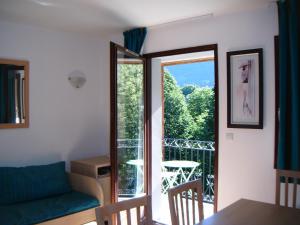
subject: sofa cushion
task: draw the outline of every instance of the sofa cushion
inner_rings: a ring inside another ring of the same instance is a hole
[[[71,191],[71,189],[67,175],[65,171],[65,162],[52,163],[54,164],[36,166],[20,167],[0,167],[0,205],[14,204],[14,203],[38,199],[66,193]]]
[[[26,225],[40,223],[49,220],[64,216],[70,214],[78,212],[95,207],[99,206],[99,201],[95,198],[85,194],[78,192],[73,191],[65,194],[48,198],[11,205],[5,206],[0,206],[0,225]]]

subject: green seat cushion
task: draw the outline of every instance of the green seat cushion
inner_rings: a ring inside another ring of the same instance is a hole
[[[0,225],[27,225],[39,223],[56,218],[81,211],[99,206],[99,201],[95,198],[85,194],[78,192],[73,191],[65,194],[43,199],[21,203],[13,204],[15,205],[0,206]]]
[[[65,170],[65,162],[58,162],[53,164],[36,166],[18,167],[0,167],[0,205],[4,205],[27,201],[38,199],[66,193],[71,191],[71,187]]]

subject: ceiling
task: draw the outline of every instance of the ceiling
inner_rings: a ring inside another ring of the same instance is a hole
[[[175,0],[82,0],[0,0],[0,20],[8,21],[41,26],[48,28],[74,32],[97,34],[110,34],[135,27],[150,26],[155,26],[180,20],[193,19],[209,14],[213,14],[214,16],[241,11],[246,11],[266,7],[270,4],[271,0]]]
[[[173,62],[187,60],[201,59],[208,58],[213,58],[214,56],[214,51],[200,51],[202,52],[198,52],[182,54],[168,56],[160,57],[162,63],[171,62]]]

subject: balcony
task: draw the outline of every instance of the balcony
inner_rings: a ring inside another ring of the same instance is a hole
[[[173,160],[197,162],[197,166],[194,170],[187,168],[183,169],[182,172],[185,177],[189,177],[189,180],[201,179],[203,186],[203,191],[204,213],[206,218],[213,213],[214,191],[214,160],[215,154],[214,142],[206,141],[192,140],[165,138],[162,142],[162,152],[161,154],[162,162],[154,162],[153,165],[160,166],[165,161],[171,161]],[[134,196],[141,191],[138,187],[138,179],[143,179],[141,176],[141,168],[128,164],[128,160],[133,160],[139,158],[137,151],[143,147],[143,141],[138,139],[118,139],[118,153],[120,161],[119,174],[121,174],[119,182],[119,199],[126,199]],[[164,209],[168,208],[167,191],[169,187],[165,180],[161,178],[161,193],[160,197],[161,201],[160,206]],[[179,175],[174,182],[174,186],[181,183],[186,182]],[[162,218],[162,222],[169,223],[168,218]],[[175,171],[175,168],[166,168],[170,172]],[[163,214],[167,216],[169,212]]]
[[[209,203],[214,203],[214,153],[215,149],[214,146],[214,142],[206,141],[193,140],[177,139],[165,138],[163,141],[163,157],[164,161],[175,160],[181,160],[194,161],[200,164],[194,171],[191,175],[190,180],[201,179],[203,186],[203,201]],[[189,173],[189,171],[184,171],[185,173]]]

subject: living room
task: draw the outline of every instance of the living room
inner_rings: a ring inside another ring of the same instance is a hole
[[[145,4],[132,1],[133,7],[119,1],[106,2],[100,1],[83,2],[79,1],[30,0],[22,1],[15,0],[0,2],[0,59],[21,60],[29,62],[28,84],[28,128],[0,129],[0,167],[19,167],[49,164],[64,161],[66,165],[66,172],[71,170],[71,161],[101,156],[111,156],[112,118],[111,105],[113,101],[111,97],[111,62],[110,41],[123,47],[124,43],[123,32],[136,28],[147,27],[147,33],[140,54],[145,56],[165,51],[217,44],[218,94],[218,161],[217,212],[241,198],[245,198],[275,204],[276,174],[276,139],[277,119],[276,103],[275,48],[274,37],[279,34],[277,4],[273,1],[243,1],[231,0],[226,4],[221,1],[210,3],[203,1],[187,3],[183,1],[162,3],[158,1]],[[263,89],[261,94],[263,98],[263,127],[259,129],[236,128],[228,127],[228,63],[227,52],[263,48],[263,79]],[[152,149],[161,147],[159,142],[161,127],[155,125],[155,109],[152,107]],[[156,77],[152,75],[152,86],[150,90],[153,106],[159,97],[161,82],[160,73]],[[85,81],[81,87],[77,88],[71,85],[69,78],[78,73]],[[167,13],[173,6],[174,12]],[[155,168],[155,160],[150,167]]]

